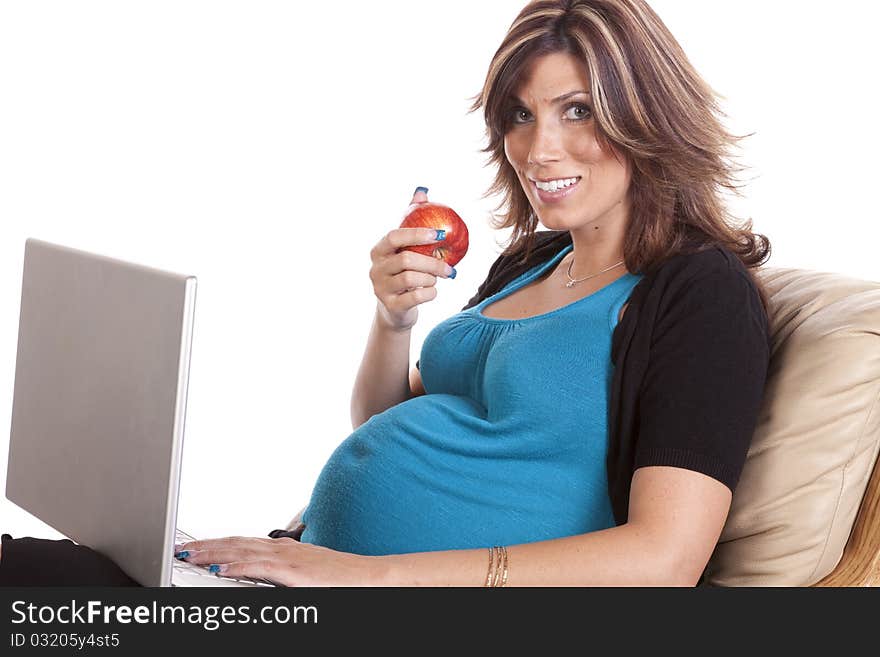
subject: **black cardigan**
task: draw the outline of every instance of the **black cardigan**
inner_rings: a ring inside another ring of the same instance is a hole
[[[734,491],[757,423],[769,364],[770,344],[769,323],[758,292],[740,260],[724,248],[712,247],[697,253],[674,256],[643,277],[631,293],[626,312],[614,332],[612,343],[613,380],[609,406],[609,447],[606,461],[610,496],[617,524],[625,524],[628,514],[630,486],[635,469],[646,466],[671,466],[699,472],[718,480]],[[463,311],[500,291],[505,285],[525,271],[553,257],[572,242],[568,231],[537,231],[531,255],[524,264],[519,257],[499,257]]]

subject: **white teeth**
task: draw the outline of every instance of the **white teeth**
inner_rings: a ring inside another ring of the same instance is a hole
[[[555,192],[561,189],[566,188],[574,184],[578,181],[578,178],[567,179],[557,180],[546,183],[535,181],[536,187],[542,191]]]

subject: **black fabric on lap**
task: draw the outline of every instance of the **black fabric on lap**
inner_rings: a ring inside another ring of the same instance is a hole
[[[268,536],[272,538],[281,538],[285,537],[300,541],[301,536],[305,528],[304,524],[299,526],[293,530],[276,529],[269,532]]]
[[[86,546],[79,545],[68,539],[54,540],[26,537],[14,539],[8,534],[3,534],[0,555],[0,586],[141,586],[106,556]]]

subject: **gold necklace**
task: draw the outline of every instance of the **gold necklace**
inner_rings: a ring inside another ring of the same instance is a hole
[[[578,280],[573,279],[571,276],[571,269],[574,261],[573,257],[568,266],[567,274],[569,281],[566,285],[567,288],[571,288],[580,283],[600,275],[615,268],[625,264],[625,260],[597,273]]]

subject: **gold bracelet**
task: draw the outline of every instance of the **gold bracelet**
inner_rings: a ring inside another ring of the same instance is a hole
[[[489,564],[485,587],[503,587],[507,585],[508,577],[508,555],[506,546],[494,546],[489,548]]]
[[[495,558],[495,548],[493,547],[488,548],[489,552],[489,565],[485,587],[490,587],[492,582],[493,574],[493,569]]]
[[[498,587],[502,586],[502,574],[506,576],[507,570],[507,554],[506,547],[500,545],[497,549],[500,551],[499,560],[499,567],[496,572],[495,580],[493,586]]]
[[[498,574],[498,582],[497,586],[502,586],[503,577],[506,578],[507,576],[507,548],[501,545],[501,548],[502,572]]]

